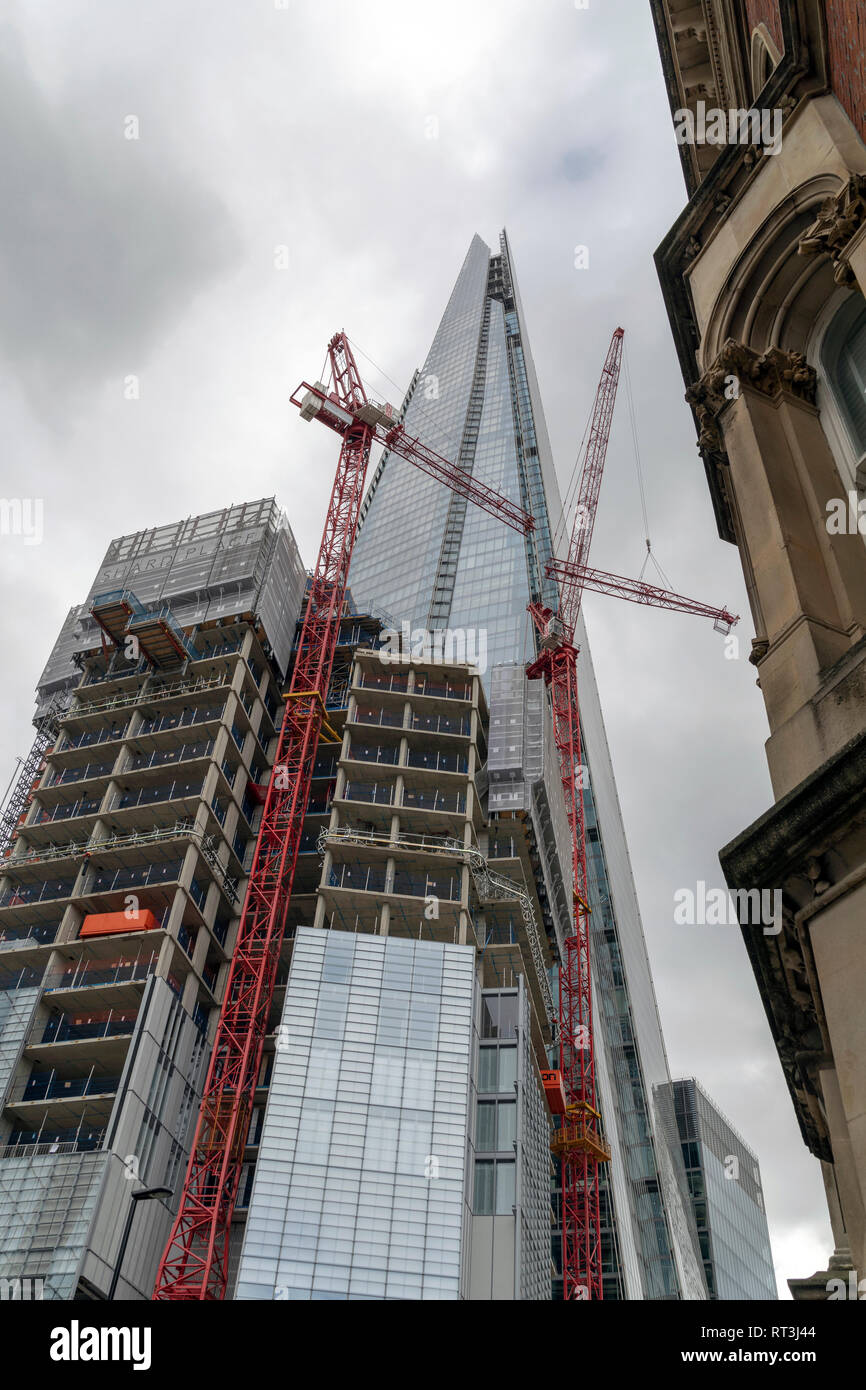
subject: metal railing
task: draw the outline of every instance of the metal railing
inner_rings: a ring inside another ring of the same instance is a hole
[[[458,874],[416,874],[397,866],[394,874],[393,893],[423,898],[434,897],[444,901],[459,902],[461,897],[462,880]]]
[[[8,1145],[0,1149],[0,1159],[9,1158],[28,1158],[37,1156],[101,1150],[105,1137],[106,1130],[90,1131],[82,1135],[77,1131],[64,1130],[46,1131],[40,1129],[29,1131],[12,1131]],[[71,1139],[63,1137],[71,1134],[75,1137]]]
[[[397,766],[399,762],[399,745],[376,745],[356,743],[353,739],[346,757],[351,760],[385,764]]]
[[[63,716],[63,722],[69,719],[102,711],[126,707],[148,701],[155,701],[198,692],[229,684],[228,675],[221,674],[216,676],[143,687],[135,692],[120,694],[95,701],[82,701],[79,696],[67,715]]]
[[[126,735],[128,727],[128,723],[122,728],[114,728],[96,731],[87,731],[74,737],[65,732],[63,742],[59,748],[55,747],[55,752],[60,753],[68,750],[97,745],[106,742],[123,739]]]
[[[0,907],[26,905],[42,901],[72,896],[78,874],[70,879],[49,879],[36,884],[20,884],[0,894]],[[8,865],[5,871],[8,872]]]
[[[50,925],[9,926],[0,928],[0,951],[31,942],[38,944],[51,944],[56,938],[60,924],[55,923]]]
[[[226,701],[221,704],[187,710],[176,716],[167,715],[157,716],[143,721],[136,733],[136,737],[173,729],[186,727],[214,720],[219,720],[223,715],[226,705]]]
[[[12,991],[22,988],[30,988],[40,985],[43,981],[43,968],[25,966],[14,972],[0,967],[0,992]]]
[[[105,810],[128,809],[135,806],[190,797],[201,797],[204,782],[199,779],[188,781],[175,781],[153,787],[143,787],[136,792],[130,791],[118,792]]]
[[[85,957],[63,972],[53,972],[45,977],[44,988],[46,993],[72,990],[123,983],[142,982],[155,972],[159,953],[153,951],[144,956],[128,957],[99,964]]]
[[[81,767],[67,767],[53,770],[45,784],[45,788],[101,777],[109,776],[114,768],[116,759],[112,759],[101,763],[89,763]]]
[[[381,674],[363,671],[359,683],[361,688],[400,693],[408,693],[408,674],[396,675]]]
[[[332,866],[328,882],[333,887],[350,889],[354,891],[385,892],[386,872],[385,867],[359,864],[342,864]]]
[[[454,752],[429,752],[422,750],[415,750],[410,748],[408,752],[407,767],[464,774],[468,773],[468,760],[465,754]]]
[[[103,1019],[95,1018],[80,1022],[65,1014],[54,1015],[44,1025],[40,1023],[32,1031],[28,1040],[29,1044],[104,1039],[102,1038],[129,1036],[133,1033],[137,1019],[137,1013],[128,1014],[111,1011]],[[36,1036],[42,1030],[41,1038]]]
[[[200,651],[193,649],[191,659],[196,662],[238,652],[243,644],[245,634],[237,639],[227,640],[214,647]]]
[[[214,748],[214,740],[200,740],[195,743],[181,745],[173,749],[157,750],[149,755],[142,754],[134,755],[123,768],[123,772],[135,771],[154,766],[159,766],[208,756]]]
[[[471,697],[471,685],[467,683],[437,682],[427,679],[420,679],[416,678],[412,694],[422,696],[468,701]]]
[[[94,798],[82,798],[71,804],[59,804],[50,810],[41,808],[39,814],[31,824],[40,825],[60,820],[69,819],[98,812],[101,806],[103,797]]]
[[[425,715],[414,712],[410,726],[410,729],[433,733],[468,736],[470,732],[470,721],[469,716]]]
[[[387,727],[402,728],[404,724],[404,710],[377,709],[370,707],[357,706],[354,715],[354,722],[369,725],[375,725]]]
[[[53,1068],[50,1073],[33,1075],[25,1082],[13,1088],[7,1103],[60,1099],[76,1099],[101,1095],[116,1095],[120,1081],[119,1077],[97,1075],[92,1072],[86,1077],[67,1078],[59,1076]]]
[[[81,896],[89,896],[99,893],[106,893],[132,887],[140,887],[177,882],[183,867],[183,857],[147,865],[132,866],[111,871],[96,871],[86,879]]]
[[[438,789],[416,788],[404,786],[401,806],[427,811],[437,811],[464,814],[466,807],[466,795],[459,791],[445,792]]]
[[[348,800],[379,804],[393,805],[395,798],[395,782],[384,783],[347,782],[343,791],[343,798]]]

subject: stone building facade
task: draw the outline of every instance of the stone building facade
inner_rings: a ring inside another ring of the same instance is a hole
[[[866,830],[866,445],[866,15],[861,0],[651,0],[689,200],[655,257],[697,432],[719,535],[740,549],[755,630],[751,653],[770,726],[767,755],[776,804],[720,852],[730,887],[783,889],[783,929],[776,935],[742,929],[805,1142],[822,1163],[835,1243],[828,1270],[790,1282],[796,1298],[826,1298],[828,1279],[846,1266],[866,1272]]]

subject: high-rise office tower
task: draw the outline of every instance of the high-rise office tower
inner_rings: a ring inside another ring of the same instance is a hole
[[[547,698],[523,673],[523,664],[536,654],[526,604],[539,596],[555,608],[558,596],[543,571],[563,522],[561,500],[509,244],[504,232],[495,254],[475,235],[422,370],[416,372],[402,409],[406,428],[533,513],[537,530],[526,539],[446,491],[396,456],[383,455],[367,492],[350,577],[356,602],[381,606],[401,629],[449,629],[456,651],[460,634],[469,632],[490,700],[490,743],[486,769],[489,855],[494,858],[504,837],[531,861],[554,958],[571,929],[569,841]],[[598,1087],[613,1160],[602,1177],[604,1296],[617,1298],[705,1298],[706,1292],[671,1100],[665,1051],[585,629],[581,621],[577,634],[585,762],[590,780],[585,796],[593,939]]]
[[[694,1078],[673,1081],[674,1105],[710,1297],[719,1300],[775,1300],[777,1292],[758,1160]]]

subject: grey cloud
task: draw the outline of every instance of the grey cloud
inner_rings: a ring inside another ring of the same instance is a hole
[[[124,110],[113,101],[85,109],[80,98],[52,101],[36,83],[14,34],[0,31],[0,182],[4,206],[0,219],[0,347],[39,413],[54,418],[59,406],[81,388],[136,371],[197,294],[212,278],[226,270],[238,255],[238,240],[225,205],[213,194],[173,169],[162,151],[153,154],[144,137],[137,141],[124,138]]]

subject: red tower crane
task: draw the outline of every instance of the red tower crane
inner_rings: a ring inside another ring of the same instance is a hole
[[[371,446],[375,440],[520,532],[533,530],[533,517],[415,438],[410,438],[389,409],[367,399],[346,334],[338,333],[328,345],[332,390],[320,382],[301,385],[291,399],[306,420],[317,418],[341,436],[340,454],[316,566],[312,578],[278,748],[267,792],[246,895],[179,1208],[157,1275],[154,1300],[190,1301],[223,1298],[226,1289],[230,1223],[235,1202],[304,819],[324,713]]]
[[[571,834],[575,931],[566,941],[560,973],[560,1060],[567,1108],[551,1147],[561,1158],[563,1299],[598,1299],[603,1298],[598,1165],[611,1159],[602,1134],[596,1100],[587,872],[581,755],[575,635],[583,591],[588,588],[638,602],[712,617],[726,631],[738,620],[734,615],[642,582],[604,573],[587,566],[620,371],[624,330],[615,329],[597,391],[580,479],[568,559],[549,561],[545,574],[559,583],[559,613],[535,602],[528,607],[537,631],[539,656],[526,670],[530,678],[543,678],[550,688],[555,740]]]

